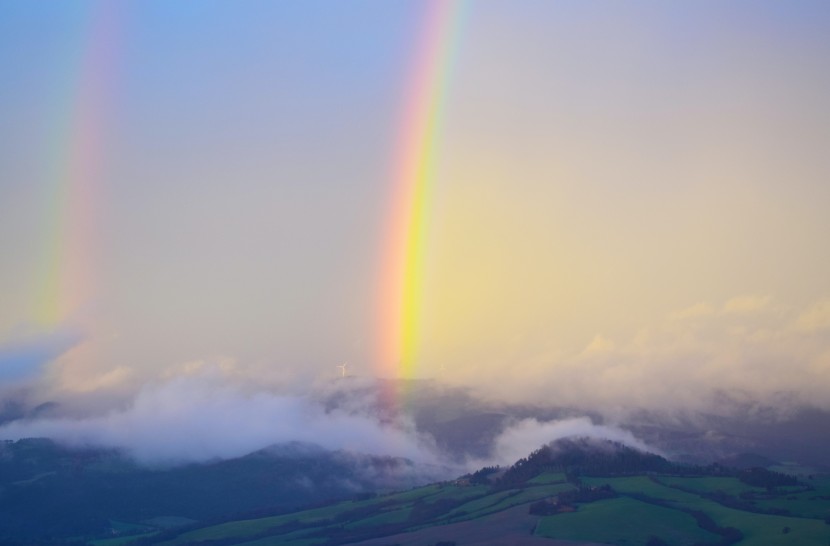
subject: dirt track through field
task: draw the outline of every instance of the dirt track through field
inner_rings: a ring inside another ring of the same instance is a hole
[[[460,546],[605,546],[596,543],[567,541],[533,536],[532,532],[540,517],[528,514],[528,504],[523,504],[497,513],[473,520],[427,528],[416,531],[404,533],[353,543],[356,546],[432,546],[441,541],[453,541]]]

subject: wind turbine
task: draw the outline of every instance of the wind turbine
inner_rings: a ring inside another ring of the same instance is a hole
[[[349,363],[345,362],[343,364],[335,366],[340,369],[341,369],[341,377],[345,377],[347,373],[347,368],[348,364]]]

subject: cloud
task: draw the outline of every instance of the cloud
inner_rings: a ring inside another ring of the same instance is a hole
[[[722,312],[728,314],[741,314],[757,312],[762,310],[768,306],[772,298],[768,296],[743,296],[730,299],[723,305]]]
[[[597,334],[584,350],[582,354],[588,356],[592,355],[608,353],[614,350],[615,346],[613,341]]]
[[[701,302],[686,308],[675,311],[669,315],[672,320],[682,320],[692,318],[709,316],[715,312],[714,308],[709,303]]]
[[[767,297],[743,296],[713,303],[701,302],[642,327],[632,334],[598,332],[580,348],[540,347],[544,351],[513,360],[499,356],[499,368],[477,367],[464,385],[500,399],[595,411],[608,416],[624,415],[631,409],[722,412],[734,411],[725,400],[765,402],[785,411],[806,403],[830,410],[830,300],[821,300],[801,308],[787,307]],[[429,438],[419,434],[413,423],[378,406],[375,382],[369,379],[327,380],[287,395],[288,389],[300,387],[267,375],[272,366],[248,365],[226,358],[191,361],[169,369],[141,388],[141,370],[114,365],[95,382],[96,392],[52,391],[47,400],[60,402],[64,417],[14,422],[0,428],[0,437],[48,436],[73,445],[91,445],[123,449],[138,460],[152,464],[234,457],[272,444],[295,441],[315,443],[326,448],[406,457],[425,463],[441,462]],[[584,420],[572,424],[520,423],[506,432],[496,450],[501,461],[522,456],[572,427],[631,443],[637,439],[615,436],[613,429],[599,429]],[[32,372],[78,339],[56,335],[17,345],[3,354],[28,355]],[[103,396],[128,382],[133,390],[117,392],[119,400]],[[522,373],[503,373],[506,364]]]
[[[122,386],[131,378],[134,373],[132,369],[123,366],[119,366],[94,377],[93,379],[87,380],[83,386],[76,389],[80,392],[92,392],[105,389],[110,389]]]
[[[541,421],[531,418],[522,420],[504,430],[494,441],[493,459],[488,464],[510,465],[542,446],[563,438],[574,437],[582,437],[611,440],[642,451],[660,453],[638,439],[630,432],[616,427],[603,425],[596,425],[587,416],[556,421]]]
[[[30,379],[40,374],[45,365],[57,358],[80,343],[83,339],[79,332],[68,328],[63,328],[44,333],[22,340],[10,342],[0,347],[0,381],[16,381]]]
[[[804,311],[796,320],[795,329],[806,332],[817,332],[830,330],[830,299],[826,299],[816,303]]]
[[[729,396],[764,401],[774,404],[808,404],[827,409],[830,401],[830,300],[819,301],[802,309],[773,303],[770,297],[742,296],[718,305],[700,303],[668,315],[667,320],[645,325],[630,336],[610,336],[600,332],[583,347],[570,353],[542,353],[524,362],[511,363],[525,373],[500,376],[498,383],[482,384],[481,388],[520,399],[593,409],[610,413],[629,408],[720,411],[714,402]]]
[[[81,419],[59,418],[15,421],[0,428],[0,437],[10,439],[26,437],[48,437],[71,446],[95,446],[123,450],[141,463],[166,464],[238,457],[270,445],[288,442],[314,443],[327,449],[405,457],[418,463],[433,464],[439,459],[428,438],[420,436],[408,421],[383,422],[367,410],[363,413],[326,408],[311,397],[282,395],[264,391],[253,392],[236,383],[228,383],[222,375],[210,373],[178,377],[144,387],[127,408]]]

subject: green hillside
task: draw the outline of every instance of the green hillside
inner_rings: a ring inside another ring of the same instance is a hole
[[[235,516],[272,515],[306,506],[348,498],[360,492],[369,493],[381,489],[404,489],[423,482],[423,478],[415,475],[411,461],[384,457],[360,456],[299,444],[268,448],[236,459],[166,467],[143,467],[116,451],[99,449],[70,449],[47,439],[24,439],[14,442],[0,442],[0,544],[30,546],[78,544],[110,537],[112,545],[123,543],[123,536],[160,532],[167,529],[227,520]]]
[[[701,468],[674,465],[653,455],[641,455],[620,446],[599,452],[586,445],[574,444],[554,452],[539,450],[505,471],[475,473],[458,480],[276,516],[234,520],[219,524],[165,531],[137,537],[133,544],[222,546],[232,544],[258,545],[330,545],[356,543],[367,546],[451,543],[463,544],[510,543],[518,539],[560,539],[620,545],[684,546],[737,544],[750,546],[774,544],[808,546],[830,544],[830,480],[818,476],[798,482],[790,477],[761,469],[743,471],[716,466]],[[125,543],[112,541],[97,543],[106,546]]]

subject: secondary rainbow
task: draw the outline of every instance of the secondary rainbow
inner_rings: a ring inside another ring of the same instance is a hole
[[[53,327],[66,321],[87,323],[94,289],[98,242],[102,175],[105,147],[103,134],[109,112],[108,107],[112,95],[114,42],[117,34],[117,2],[90,3],[88,10],[78,15],[81,25],[75,47],[68,48],[54,102],[56,110],[52,113],[54,130],[47,167],[44,199],[47,204],[44,226],[44,248],[36,285],[38,322],[47,327]]]
[[[409,83],[395,163],[394,186],[386,232],[380,301],[378,361],[382,375],[407,378],[417,376],[417,355],[422,308],[423,289],[431,196],[438,164],[445,106],[466,0],[431,0],[422,4],[425,12]]]

